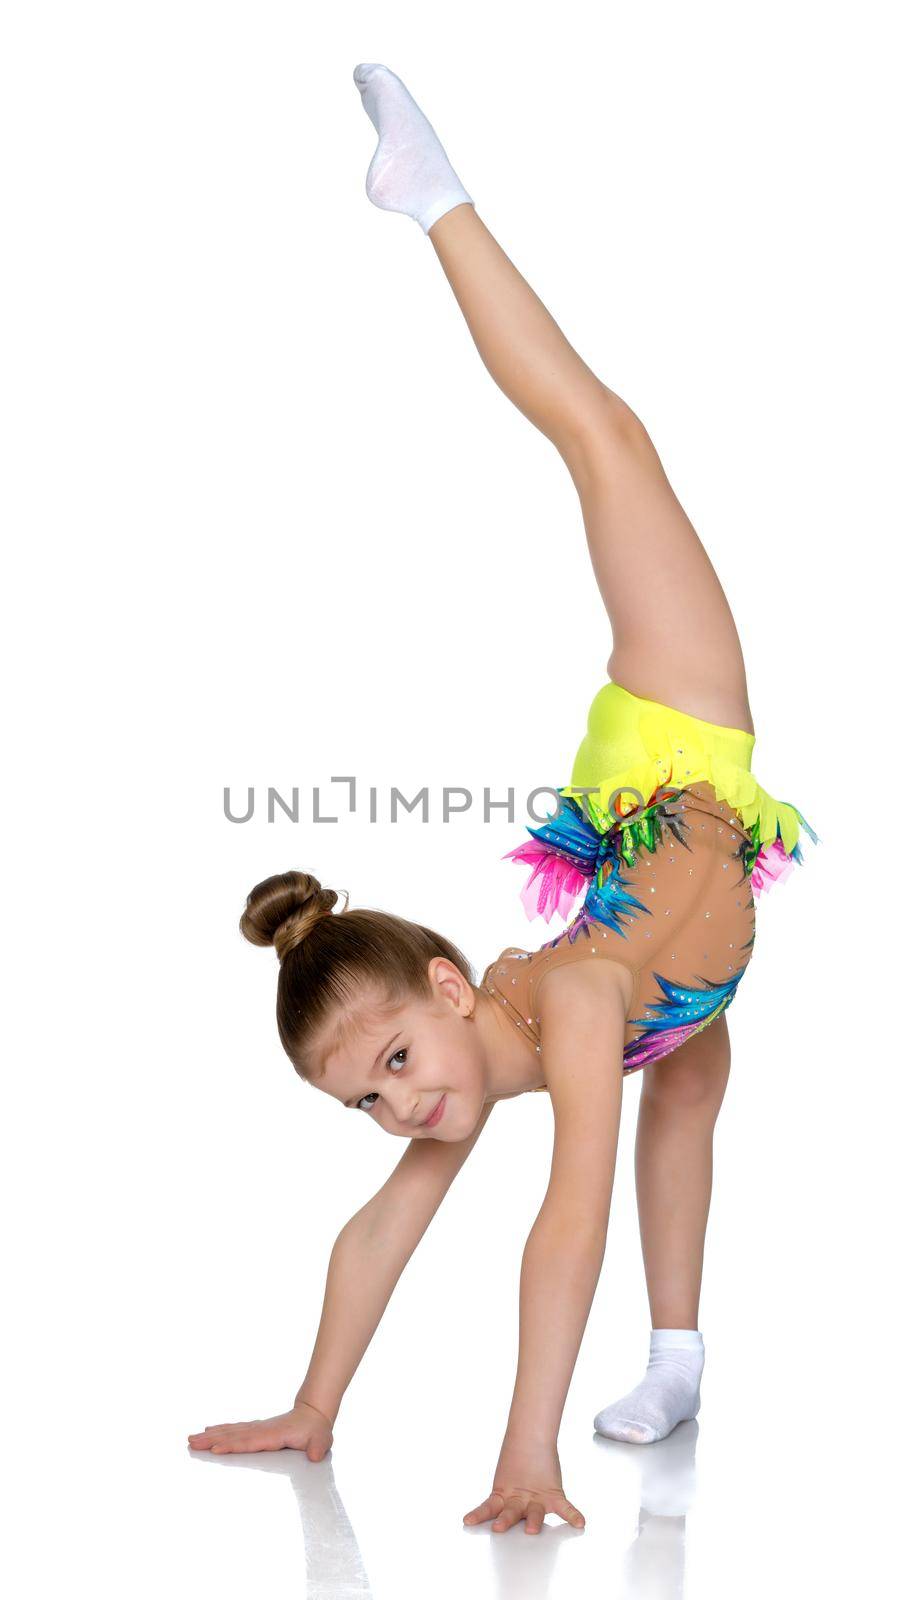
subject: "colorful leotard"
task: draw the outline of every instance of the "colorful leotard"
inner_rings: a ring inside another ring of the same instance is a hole
[[[483,987],[496,997],[540,1054],[540,984],[548,969],[570,961],[608,956],[629,967],[634,981],[626,1023],[623,1069],[626,1074],[668,1054],[726,1010],[749,963],[755,940],[755,897],[788,874],[802,858],[799,840],[802,828],[815,843],[818,838],[797,808],[766,793],[749,770],[755,737],[743,730],[712,724],[609,683],[594,698],[568,787],[558,790],[558,813],[542,826],[528,830],[532,840],[508,853],[532,868],[521,894],[528,916],[568,915],[586,889],[583,905],[565,930],[532,953],[508,946],[484,973]]]

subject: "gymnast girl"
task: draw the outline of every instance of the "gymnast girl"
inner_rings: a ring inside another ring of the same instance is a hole
[[[478,982],[458,946],[429,928],[371,908],[333,911],[339,896],[308,873],[292,870],[255,886],[240,921],[250,942],[274,946],[279,960],[276,1025],[298,1075],[409,1144],[387,1182],[341,1230],[331,1255],[321,1319],[309,1367],[290,1411],[272,1419],[210,1427],[189,1437],[191,1448],[219,1453],[295,1448],[316,1462],[329,1450],[339,1406],[402,1272],[498,1101],[529,1091],[548,1091],[555,1121],[548,1189],[523,1253],[518,1364],[508,1419],[490,1493],[463,1521],[538,1532],[550,1512],[581,1528],[586,1518],[564,1494],[557,1445],[560,1420],[605,1253],[624,1075],[643,1073],[635,1154],[639,1223],[651,1318],[649,1367],[633,1391],[598,1412],[593,1426],[607,1437],[640,1445],[660,1439],[698,1412],[705,1351],[698,1316],[716,1120],[730,1072],[727,1016],[754,949],[754,899],[801,860],[800,830],[817,837],[796,808],[767,794],[750,771],[755,738],[740,640],[721,584],[639,418],[586,365],[483,223],[432,128],[400,79],[383,65],[357,66],[354,79],[379,137],[365,186],[374,205],[415,218],[432,245],[488,371],[513,404],[554,443],[577,488],[591,560],[613,632],[609,679],[590,704],[585,735],[554,813],[511,855],[530,869],[522,894],[530,915],[561,915],[565,929],[533,952],[507,946]]]

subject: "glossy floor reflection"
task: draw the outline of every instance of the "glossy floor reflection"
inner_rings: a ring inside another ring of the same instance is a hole
[[[594,1443],[614,1472],[621,1466],[629,1477],[637,1467],[639,1498],[632,1540],[622,1556],[620,1600],[674,1600],[684,1594],[685,1529],[694,1493],[698,1423],[681,1424],[668,1439],[646,1447],[621,1444],[595,1435]],[[233,1473],[249,1471],[287,1479],[296,1501],[302,1530],[303,1575],[296,1592],[308,1600],[363,1600],[376,1594],[373,1578],[367,1571],[356,1534],[338,1488],[331,1451],[322,1463],[310,1463],[303,1454],[283,1450],[276,1453],[225,1457],[191,1452],[197,1461]],[[526,1536],[521,1525],[503,1536],[490,1533],[489,1524],[460,1530],[463,1538],[490,1542],[490,1587],[477,1590],[501,1600],[540,1600],[564,1590],[556,1585],[563,1545],[584,1540],[588,1535],[556,1520],[547,1522],[539,1536]]]
[[[250,1455],[216,1456],[203,1452],[194,1453],[197,1459],[231,1472],[244,1470],[257,1471],[288,1480],[298,1507],[302,1531],[306,1583],[296,1591],[306,1600],[367,1600],[373,1594],[353,1528],[338,1491],[334,1473],[332,1451],[319,1463],[310,1463],[304,1454],[292,1450]]]
[[[687,1517],[695,1494],[698,1424],[696,1420],[678,1426],[668,1438],[650,1445],[632,1446],[598,1438],[602,1447],[613,1453],[627,1451],[637,1462],[640,1474],[640,1505],[635,1536],[624,1557],[622,1600],[674,1600],[684,1594]]]

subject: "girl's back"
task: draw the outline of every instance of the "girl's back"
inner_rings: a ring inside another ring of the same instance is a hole
[[[481,985],[499,1001],[541,1054],[540,988],[547,973],[573,961],[607,959],[622,963],[632,975],[632,999],[629,1007],[623,1061],[627,1073],[669,1053],[727,1009],[749,961],[755,934],[754,900],[743,858],[752,840],[729,805],[717,800],[709,783],[700,783],[656,810],[660,822],[655,849],[639,848],[631,866],[611,857],[605,887],[615,884],[615,896],[610,898],[610,926],[579,913],[566,930],[532,953],[510,946],[486,969]]]

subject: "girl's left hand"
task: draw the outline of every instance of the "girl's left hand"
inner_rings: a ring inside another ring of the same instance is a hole
[[[555,1513],[578,1529],[585,1526],[585,1517],[566,1497],[562,1489],[560,1464],[557,1449],[511,1449],[504,1447],[495,1472],[493,1490],[490,1496],[463,1517],[464,1524],[477,1524],[493,1516],[492,1531],[504,1532],[524,1518],[526,1533],[539,1533],[547,1513]]]

